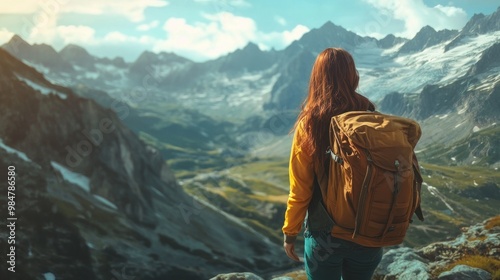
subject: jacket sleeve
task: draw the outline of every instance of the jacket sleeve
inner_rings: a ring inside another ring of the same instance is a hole
[[[289,166],[289,172],[290,190],[287,205],[287,209],[285,213],[285,220],[282,230],[286,238],[298,235],[306,215],[309,203],[312,197],[313,191],[314,171],[312,159],[308,154],[301,149],[300,145],[302,136],[305,133],[303,128],[300,124],[296,130],[293,141],[291,150]]]

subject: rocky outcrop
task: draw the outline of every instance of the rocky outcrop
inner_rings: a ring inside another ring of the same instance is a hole
[[[465,265],[456,265],[452,270],[441,273],[438,277],[439,280],[458,280],[462,279],[479,280],[487,280],[491,279],[491,274],[483,269],[476,268]]]
[[[496,216],[481,223],[464,229],[462,234],[455,239],[450,241],[433,243],[420,249],[412,249],[404,247],[390,250],[385,253],[381,262],[374,275],[374,279],[491,279],[491,274],[500,269],[500,222],[500,216]],[[471,267],[472,264],[481,267]],[[470,265],[462,265],[466,263]]]

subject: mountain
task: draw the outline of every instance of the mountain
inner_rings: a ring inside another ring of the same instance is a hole
[[[475,126],[483,127],[496,121],[494,111],[484,97],[495,98],[495,92],[483,96],[480,91],[469,89],[467,85],[479,88],[481,83],[493,88],[498,76],[494,72],[497,51],[493,47],[498,40],[498,10],[490,16],[475,15],[461,31],[436,31],[427,25],[409,41],[390,35],[380,40],[368,37],[362,37],[331,22],[309,32],[283,50],[262,51],[253,43],[220,58],[200,63],[190,61],[171,53],[160,53],[144,52],[135,62],[118,65],[107,60],[90,55],[79,47],[69,46],[60,52],[65,60],[73,64],[76,72],[72,74],[62,71],[47,71],[47,79],[58,84],[75,87],[75,93],[85,93],[77,88],[89,88],[97,90],[90,95],[97,100],[107,99],[95,93],[105,91],[113,103],[120,100],[136,108],[145,108],[158,114],[165,108],[179,107],[202,112],[211,120],[222,120],[220,131],[237,132],[245,142],[242,146],[266,142],[251,140],[256,138],[256,130],[281,135],[290,128],[306,94],[311,67],[317,53],[327,47],[344,47],[353,54],[360,76],[359,92],[382,105],[383,110],[412,116],[425,123],[430,125],[422,140],[423,145],[430,142],[445,143],[453,139],[459,141],[465,139]],[[451,111],[458,113],[452,118],[440,118],[438,122],[432,120],[432,116]],[[453,48],[446,50],[450,43],[461,36],[467,36],[468,40],[463,40]],[[270,126],[277,118],[284,128],[276,129]],[[83,60],[92,61],[94,65],[87,68],[80,66]],[[442,124],[455,132],[448,134],[438,128]],[[458,114],[462,108],[473,111],[469,114]],[[186,133],[199,129],[196,123]],[[394,93],[405,95],[405,101]],[[479,110],[483,104],[487,110],[483,112]],[[461,129],[452,129],[462,123]],[[28,61],[35,67],[40,64]],[[480,101],[474,101],[477,95]]]
[[[500,43],[496,43],[482,52],[481,56],[467,71],[463,76],[448,84],[430,84],[425,86],[419,94],[410,94],[392,93],[385,96],[380,102],[380,110],[390,113],[408,116],[423,122],[424,131],[428,136],[422,140],[421,147],[429,146],[422,151],[424,159],[431,162],[453,164],[468,164],[480,162],[484,165],[496,165],[499,161],[496,150],[497,136],[497,124],[500,120],[500,116],[497,109],[500,104],[500,76],[498,75],[500,67]]]
[[[255,231],[216,209],[211,205],[187,195],[179,185],[158,151],[146,145],[130,129],[123,125],[118,115],[93,101],[76,96],[71,89],[52,84],[32,68],[22,63],[4,51],[0,49],[0,108],[3,112],[0,121],[0,167],[7,171],[7,166],[14,165],[18,173],[16,199],[22,200],[15,213],[23,219],[22,230],[17,231],[19,266],[24,268],[18,279],[35,279],[48,272],[58,278],[79,279],[111,279],[115,273],[121,274],[126,269],[134,277],[140,273],[142,279],[204,279],[222,271],[240,270],[267,271],[287,264],[280,248]],[[3,196],[1,210],[7,212],[7,197]],[[2,180],[1,189],[7,191],[7,180]]]
[[[368,37],[362,37],[353,32],[349,31],[342,27],[335,24],[329,21],[317,29],[312,29],[298,40],[293,42],[284,50],[285,54],[293,53],[297,52],[297,49],[304,49],[309,51],[316,55],[328,46],[333,46],[343,48],[349,51],[353,51],[354,48],[364,43],[376,43],[376,39]]]
[[[467,23],[456,37],[449,43],[445,47],[445,51],[448,51],[457,46],[461,44],[468,38],[476,36],[482,34],[492,33],[500,30],[500,6],[495,12],[490,15],[485,16],[483,13],[475,14]]]
[[[429,26],[424,26],[415,36],[415,37],[408,41],[399,49],[399,53],[409,53],[422,51],[422,50],[433,46],[451,39],[457,35],[459,31],[453,30],[441,30],[438,32]]]
[[[392,34],[388,34],[388,35],[378,41],[378,45],[382,48],[384,49],[388,49],[393,47],[397,45],[405,42],[409,40],[403,38],[397,37]]]
[[[69,44],[62,49],[59,53],[60,57],[64,60],[72,64],[73,65],[89,69],[90,71],[95,69],[96,58],[91,55],[83,48],[79,46],[73,44]]]
[[[242,72],[250,72],[261,71],[266,69],[270,67],[275,63],[276,59],[276,51],[263,51],[254,43],[250,42],[243,48],[235,51],[227,55],[213,61],[213,64],[218,64],[217,70],[223,72],[233,74]]]
[[[32,63],[41,67],[45,67],[48,71],[59,72],[73,72],[73,68],[72,65],[60,57],[56,51],[50,46],[45,44],[40,44],[30,45],[20,37],[15,34],[11,39],[11,40],[2,46],[5,50],[19,59],[28,61]]]
[[[145,51],[129,66],[128,72],[133,80],[142,83],[144,78],[148,75],[154,78],[165,77],[169,72],[186,64],[191,64],[192,61],[182,57],[175,55],[177,54],[163,52],[156,54],[149,51]]]

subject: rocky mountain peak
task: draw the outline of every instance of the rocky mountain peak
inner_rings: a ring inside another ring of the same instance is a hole
[[[390,48],[396,45],[404,42],[408,40],[406,39],[394,36],[393,34],[388,34],[388,35],[378,41],[378,46],[385,49]]]
[[[14,35],[9,42],[3,45],[2,48],[18,58],[23,59],[32,63],[41,65],[48,68],[49,70],[59,72],[73,72],[74,70],[72,66],[66,61],[56,52],[54,48],[46,44],[37,44],[31,45],[24,40],[18,35]]]
[[[496,11],[491,14],[486,16],[482,13],[478,14],[474,14],[474,15],[467,23],[463,28],[461,33],[466,34],[482,34],[486,33],[500,30],[500,7],[498,7]]]
[[[262,70],[266,69],[276,62],[276,57],[274,51],[262,51],[255,43],[249,42],[244,48],[238,49],[224,57],[215,60],[213,64],[209,62],[213,67],[217,68],[221,71],[233,74],[242,71],[240,70],[249,71],[255,71]]]
[[[87,57],[91,55],[87,52],[87,50],[80,46],[73,44],[68,44],[62,49],[58,52],[62,55],[76,56]]]
[[[481,13],[479,14],[474,14],[473,16],[466,24],[460,32],[457,37],[453,39],[450,43],[445,46],[445,52],[461,44],[464,38],[471,36],[476,36],[480,34],[486,34],[484,33],[499,31],[500,29],[500,5],[495,12],[487,16]]]
[[[69,44],[59,51],[60,56],[65,60],[73,64],[87,68],[93,69],[96,58],[91,55],[84,48],[74,44]]]
[[[365,42],[371,41],[375,42],[375,39],[366,37],[362,37],[352,32],[347,30],[341,26],[336,25],[330,21],[328,21],[319,28],[313,29],[304,35],[297,41],[293,42],[290,46],[285,49],[286,53],[296,52],[297,49],[305,49],[317,54],[327,47],[340,47],[349,51],[353,50],[355,46]]]
[[[417,52],[427,48],[433,46],[451,39],[458,34],[458,30],[450,30],[446,29],[438,31],[431,27],[427,25],[422,28],[411,40],[407,42],[400,48],[399,52],[404,54]]]
[[[19,48],[24,49],[29,47],[32,46],[18,35],[16,33],[7,43],[2,46],[3,48],[7,50],[11,53],[13,52],[17,52],[18,47]]]

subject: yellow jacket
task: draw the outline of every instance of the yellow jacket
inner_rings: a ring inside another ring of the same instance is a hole
[[[308,206],[312,197],[313,192],[314,172],[313,158],[305,151],[303,151],[300,145],[303,136],[305,137],[305,131],[302,121],[297,127],[295,132],[291,149],[289,165],[289,178],[290,188],[289,197],[287,203],[287,209],[285,215],[284,225],[282,229],[283,233],[288,236],[297,236],[299,233],[307,212]]]

